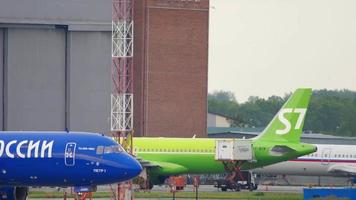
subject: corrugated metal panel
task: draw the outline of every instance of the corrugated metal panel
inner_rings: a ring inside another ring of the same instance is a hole
[[[70,117],[69,126],[71,130],[78,131],[90,131],[106,133],[109,131],[110,125],[110,104],[111,82],[110,76],[111,56],[111,34],[108,32],[70,32],[69,39],[70,64],[69,62],[70,103],[69,107]]]
[[[111,24],[111,0],[71,0],[50,1],[46,0],[2,0],[0,3],[0,22],[7,23],[17,23],[24,24],[22,23],[39,24],[62,24],[66,25],[73,24],[89,24],[93,25],[98,24]]]
[[[4,29],[0,29],[0,130],[3,130],[3,118],[4,114],[3,109],[3,54],[4,56],[3,51],[4,33]]]
[[[7,115],[6,126],[7,130],[64,130],[65,126],[65,33],[65,29],[33,29],[12,28],[8,29],[7,70]]]

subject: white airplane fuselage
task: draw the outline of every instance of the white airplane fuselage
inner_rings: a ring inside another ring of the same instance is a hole
[[[261,168],[253,170],[257,173],[268,174],[296,175],[311,176],[339,176],[343,177],[356,175],[356,145],[337,145],[315,144],[318,148],[317,152],[291,160],[271,165]]]

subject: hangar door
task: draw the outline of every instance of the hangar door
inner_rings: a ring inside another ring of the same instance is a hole
[[[6,58],[5,75],[6,79],[5,84],[6,89],[5,100],[5,126],[6,130],[64,130],[65,128],[65,69],[66,56],[65,52],[66,38],[65,28],[44,28],[38,27],[32,28],[27,26],[23,28],[8,28],[7,31],[5,53]]]

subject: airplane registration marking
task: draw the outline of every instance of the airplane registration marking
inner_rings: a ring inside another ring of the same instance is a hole
[[[96,168],[92,170],[94,171],[92,172],[97,173],[105,173],[108,171],[106,169]]]

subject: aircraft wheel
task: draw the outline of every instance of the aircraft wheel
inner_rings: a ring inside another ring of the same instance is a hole
[[[221,187],[221,191],[226,192],[227,191],[227,187]]]
[[[148,189],[151,190],[154,186],[154,185],[150,180],[148,183]]]
[[[241,189],[241,185],[238,183],[237,182],[235,189],[235,191],[240,191]]]

